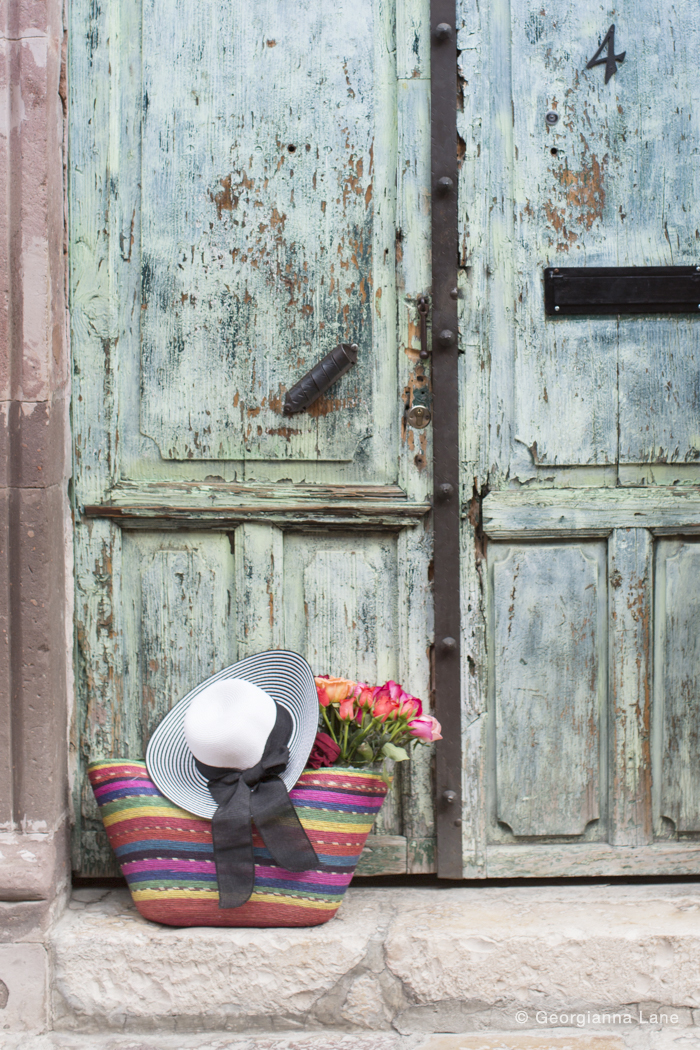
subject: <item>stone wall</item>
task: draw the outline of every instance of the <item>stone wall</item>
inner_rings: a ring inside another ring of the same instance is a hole
[[[67,732],[69,653],[66,628],[70,612],[68,577],[69,373],[66,323],[63,165],[64,135],[63,15],[60,0],[5,0],[0,9],[0,183],[6,190],[0,206],[0,746],[0,940],[7,944],[25,940],[16,957],[6,946],[0,955],[0,981],[23,963],[29,942],[39,940],[68,883],[67,838],[68,821]],[[43,948],[35,944],[41,957],[32,964],[39,981]]]

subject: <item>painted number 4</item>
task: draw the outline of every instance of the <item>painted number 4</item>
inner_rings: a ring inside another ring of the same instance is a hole
[[[607,84],[610,79],[617,71],[617,63],[621,63],[625,60],[626,51],[616,56],[615,51],[615,25],[612,24],[609,29],[599,48],[593,57],[587,64],[586,69],[590,69],[598,65],[605,65],[605,83]],[[607,52],[605,57],[600,57],[602,53],[607,47]]]

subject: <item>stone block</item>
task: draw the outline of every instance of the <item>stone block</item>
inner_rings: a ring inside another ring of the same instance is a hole
[[[284,929],[181,929],[150,924],[138,915],[125,891],[114,891],[94,903],[73,901],[51,935],[54,1011],[57,1028],[82,1031],[117,1030],[137,1031],[280,1030],[320,1026],[314,1009],[350,973],[357,970],[367,956],[373,936],[386,924],[381,897],[363,895],[331,923],[312,928]]]
[[[11,635],[9,534],[10,496],[7,490],[0,487],[0,830],[10,830],[13,823],[13,762],[12,757],[11,668],[10,639]]]
[[[33,488],[46,488],[64,483],[67,456],[66,437],[68,430],[68,400],[64,397],[49,401],[31,402],[7,401],[0,404],[0,487]]]
[[[414,891],[404,899],[401,922],[392,924],[385,946],[387,968],[402,982],[405,993],[415,1004],[434,1008],[447,1000],[452,1004],[484,1003],[513,1015],[516,1010],[602,1008],[652,1001],[689,1009],[700,1006],[700,895],[694,885],[683,887],[676,884],[663,886],[520,887],[506,890],[493,888]]]
[[[614,1035],[563,1035],[553,1036],[548,1033],[541,1034],[466,1035],[442,1035],[434,1036],[420,1046],[420,1050],[626,1050],[625,1044],[622,1038]]]
[[[125,891],[79,890],[51,935],[54,970],[54,1008],[57,1027],[74,1032],[107,1031],[138,1032],[332,1030],[401,1034],[412,1050],[435,1033],[486,1040],[495,1032],[508,1034],[502,1049],[559,1047],[560,1029],[568,1024],[576,1034],[573,1050],[609,1050],[614,1036],[635,1050],[658,1050],[681,1036],[692,1045],[692,1013],[700,993],[700,890],[694,883],[648,886],[552,886],[511,888],[383,889],[351,887],[336,918],[324,927],[290,930],[174,929],[142,921]],[[629,1024],[605,1017],[629,1013]],[[581,1042],[583,1036],[609,1040],[598,1044]],[[482,1044],[466,1041],[465,1050]]]
[[[60,897],[57,902],[43,901],[0,901],[0,944],[9,944],[25,940],[37,941],[43,938],[61,902]]]
[[[12,581],[13,587],[11,631],[18,632],[13,644],[20,646],[12,667],[13,754],[14,821],[27,833],[46,833],[58,828],[68,809],[68,791],[66,775],[66,708],[58,698],[65,697],[66,677],[64,510],[64,492],[57,486],[45,490],[32,488],[16,490],[17,520],[12,557]]]
[[[0,1030],[14,1032],[30,1032],[43,1031],[47,1027],[48,979],[48,958],[44,946],[34,943],[19,943],[10,945],[0,945]]]
[[[269,1036],[239,1036],[225,1033],[165,1035],[148,1033],[120,1036],[113,1033],[97,1034],[88,1036],[68,1033],[49,1033],[38,1036],[14,1035],[0,1033],[0,1050],[416,1050],[410,1040],[403,1039],[394,1033],[349,1034],[331,1029],[324,1033],[298,1033]]]
[[[58,886],[68,879],[68,834],[67,821],[63,821],[56,832],[38,833],[0,832],[0,901],[14,901],[29,902],[53,899]]]

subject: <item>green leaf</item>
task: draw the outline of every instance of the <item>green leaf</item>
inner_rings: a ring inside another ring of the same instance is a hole
[[[409,755],[406,750],[391,743],[388,742],[383,745],[382,752],[384,756],[397,762],[405,761],[409,759]]]

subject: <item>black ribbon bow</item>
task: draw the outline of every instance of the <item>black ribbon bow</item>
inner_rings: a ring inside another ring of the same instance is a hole
[[[278,703],[276,722],[269,736],[260,762],[249,769],[239,770],[207,766],[195,759],[196,768],[207,779],[209,791],[218,804],[212,823],[212,831],[220,908],[233,908],[244,904],[253,892],[255,876],[252,831],[253,821],[276,864],[287,870],[297,872],[319,867],[318,858],[299,820],[280,775],[285,769],[289,759],[288,742],[293,726],[289,712]]]

